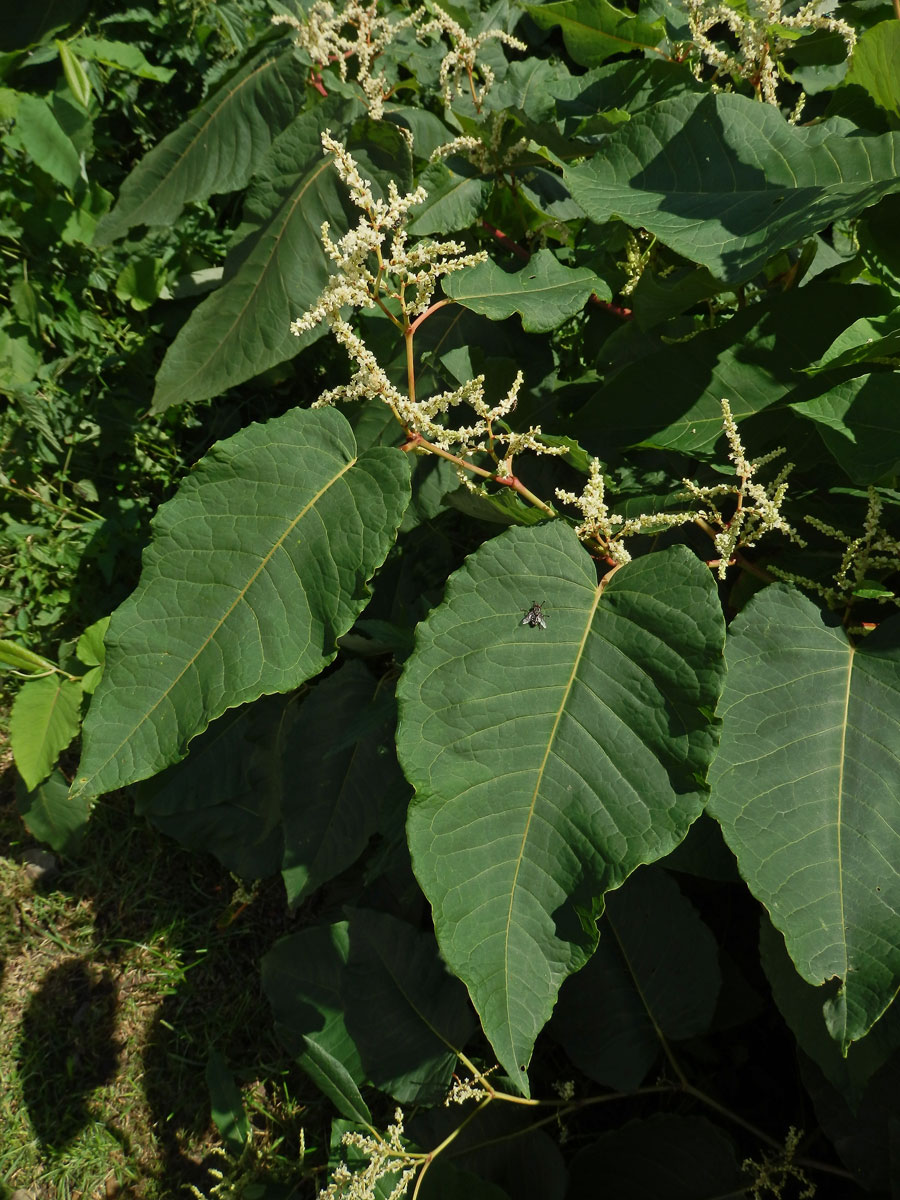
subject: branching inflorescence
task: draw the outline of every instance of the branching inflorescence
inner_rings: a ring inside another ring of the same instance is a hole
[[[448,274],[485,261],[485,252],[469,253],[461,241],[424,239],[410,246],[405,225],[409,210],[428,197],[423,187],[403,195],[391,180],[386,199],[377,199],[347,148],[326,130],[321,139],[360,214],[357,225],[334,243],[328,223],[323,224],[321,240],[336,269],[315,305],[290,325],[297,336],[326,321],[356,367],[349,382],[322,393],[314,406],[374,398],[388,405],[407,435],[406,448],[438,454],[453,462],[464,485],[478,491],[470,476],[514,488],[526,500],[552,516],[555,510],[528,490],[514,475],[514,458],[523,451],[551,455],[567,454],[567,446],[547,444],[538,425],[517,433],[505,422],[514,410],[524,378],[519,371],[506,395],[493,405],[485,399],[483,374],[466,381],[457,388],[422,398],[416,396],[413,335],[424,319],[450,301],[433,299],[438,281]],[[740,547],[754,546],[759,538],[777,529],[796,542],[801,540],[782,514],[790,464],[765,486],[753,479],[759,469],[783,451],[778,450],[758,460],[748,460],[727,400],[722,401],[723,423],[737,482],[706,487],[684,479],[687,496],[700,506],[678,513],[651,513],[626,518],[609,511],[600,461],[592,459],[586,484],[580,495],[558,487],[555,498],[579,510],[583,518],[574,531],[588,547],[615,567],[631,560],[624,539],[690,523],[698,524],[714,539],[721,578]],[[362,337],[341,313],[345,308],[380,309],[405,337],[407,354],[407,383],[405,392],[392,381]],[[469,423],[454,425],[447,417],[460,406],[467,406],[473,418]],[[721,510],[721,497],[732,497],[735,511],[728,517]],[[471,461],[479,455],[491,461],[492,470]]]
[[[839,34],[844,39],[847,57],[851,55],[857,41],[855,31],[846,21],[822,13],[823,0],[811,0],[790,16],[783,11],[783,0],[751,0],[749,5],[734,5],[703,0],[685,0],[691,37],[704,59],[715,71],[713,82],[721,75],[750,83],[758,99],[777,106],[777,84],[787,75],[780,66],[780,59],[791,50],[799,31],[823,30]],[[738,45],[732,49],[709,38],[708,33],[716,27],[726,27]],[[802,93],[789,119],[795,123],[799,118],[806,98]],[[701,65],[698,61],[694,70],[700,77]]]
[[[525,450],[546,454],[563,454],[566,449],[545,444],[538,426],[514,433],[505,427],[505,419],[515,407],[524,376],[519,371],[506,395],[493,405],[485,399],[482,374],[457,388],[425,398],[417,398],[411,338],[423,320],[449,301],[433,299],[438,281],[448,274],[486,260],[484,252],[468,253],[463,242],[424,239],[410,246],[405,226],[407,212],[427,197],[423,187],[402,195],[391,181],[387,200],[375,200],[370,183],[361,177],[356,163],[345,147],[327,132],[322,135],[323,148],[333,155],[340,176],[361,214],[356,226],[335,244],[326,222],[322,229],[323,244],[336,269],[315,306],[290,325],[297,336],[326,320],[356,367],[350,382],[325,392],[315,404],[320,406],[372,397],[387,404],[412,440],[453,460],[468,485],[470,471],[487,478],[509,479],[514,456]],[[346,306],[381,309],[407,341],[407,387],[405,392],[393,383],[363,339],[340,314]],[[466,405],[475,417],[470,423],[454,426],[445,419],[459,405]],[[493,459],[495,470],[482,469],[465,461],[480,453]]]
[[[272,18],[273,23],[289,25],[295,32],[295,41],[309,56],[319,71],[336,63],[342,81],[348,79],[348,60],[356,58],[355,80],[363,92],[370,116],[380,120],[393,87],[383,71],[375,71],[376,63],[390,44],[406,29],[414,29],[420,39],[432,34],[447,38],[450,44],[440,66],[439,81],[445,102],[449,107],[466,77],[475,109],[479,111],[494,81],[494,71],[477,57],[482,46],[489,40],[497,40],[515,49],[526,50],[527,44],[498,28],[492,28],[474,36],[466,32],[454,18],[433,1],[396,20],[378,14],[378,0],[366,4],[358,0],[348,0],[338,11],[329,0],[316,0],[303,21],[290,14],[278,14]],[[320,77],[316,85],[324,92]]]

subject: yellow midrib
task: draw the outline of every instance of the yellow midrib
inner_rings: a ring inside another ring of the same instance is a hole
[[[525,849],[543,777],[558,728],[569,698],[584,651],[587,638],[591,630],[595,612],[602,592],[600,585],[595,590],[593,603],[589,610],[584,630],[561,701],[556,714],[534,787],[518,854],[511,888],[509,905],[504,935],[504,976],[506,996],[507,1030],[511,1028],[510,991],[508,984],[509,974],[509,944],[514,903],[518,879],[524,857]]]

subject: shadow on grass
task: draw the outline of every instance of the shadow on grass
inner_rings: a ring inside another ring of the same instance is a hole
[[[35,1133],[47,1149],[58,1154],[92,1117],[86,1103],[91,1093],[114,1077],[121,1047],[115,1036],[116,986],[110,973],[91,969],[83,958],[73,958],[50,969],[28,1003],[21,1024],[16,1050],[23,1095]]]
[[[276,1045],[269,1008],[260,994],[259,959],[286,929],[288,919],[280,877],[262,883],[250,904],[232,913],[235,880],[212,858],[184,851],[133,814],[129,800],[117,797],[98,804],[77,861],[63,862],[59,873],[22,902],[55,906],[47,927],[57,929],[58,956],[40,958],[40,974],[22,984],[32,988],[14,1043],[22,1097],[47,1168],[88,1124],[102,1124],[121,1146],[123,1174],[135,1181],[126,1195],[140,1200],[178,1195],[187,1183],[210,1189],[209,1152],[221,1142],[211,1121],[204,1066],[214,1046],[236,1070],[239,1082],[254,1082],[265,1115],[252,1114],[260,1144],[275,1143],[281,1172],[297,1162],[299,1119],[290,1114],[282,1122],[278,1096],[288,1071],[290,1093],[313,1091]],[[19,860],[26,838],[10,804],[0,804],[0,853]],[[41,910],[31,916],[32,926],[45,928]],[[80,912],[83,922],[68,929],[66,919]]]

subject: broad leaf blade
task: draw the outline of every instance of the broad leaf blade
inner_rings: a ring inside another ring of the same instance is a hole
[[[244,187],[267,152],[274,136],[285,127],[297,110],[299,96],[303,94],[306,69],[290,49],[276,56],[269,50],[254,59],[224,84],[180,127],[149,152],[123,183],[114,209],[100,221],[95,234],[95,244],[103,244],[124,236],[135,224],[160,225],[174,222],[186,202]]]
[[[900,618],[893,617],[855,648],[839,625],[794,589],[774,584],[755,597],[731,626],[726,651],[728,671],[722,702],[722,744],[711,775],[713,792],[709,810],[718,819],[747,884],[771,915],[801,976],[815,987],[835,977],[840,983],[838,994],[824,1005],[831,1034],[844,1050],[866,1033],[893,999],[900,973],[896,912],[900,909],[900,833],[898,829],[896,780],[900,777]]]
[[[68,679],[59,673],[47,677],[26,682],[16,695],[10,718],[10,740],[16,766],[29,791],[35,789],[50,773],[59,755],[70,743],[78,731],[80,723],[82,692],[81,681]]]
[[[350,913],[350,950],[344,988],[346,1025],[358,1048],[368,1079],[401,1103],[438,1103],[446,1094],[458,1055],[476,1026],[462,984],[448,975],[431,931],[421,932],[389,914],[360,909]]]
[[[47,779],[31,792],[17,791],[17,807],[26,827],[33,836],[46,843],[59,853],[74,854],[79,848],[85,834],[90,813],[88,803],[70,799],[68,782],[60,770],[55,769]]]
[[[547,29],[559,24],[568,52],[576,63],[588,67],[598,66],[613,55],[640,49],[655,49],[665,36],[665,26],[661,18],[650,25],[626,9],[619,9],[607,0],[556,0],[556,2],[525,6],[529,14],[540,28]]]
[[[704,777],[717,740],[713,713],[723,672],[721,611],[708,569],[682,548],[651,555],[620,570],[601,593],[592,560],[562,522],[510,530],[482,547],[450,580],[444,603],[421,624],[398,691],[401,715],[397,741],[402,766],[418,792],[409,815],[408,834],[415,872],[433,907],[438,942],[452,970],[465,981],[500,1062],[520,1088],[527,1089],[525,1070],[536,1037],[548,1018],[562,979],[584,965],[596,945],[595,919],[603,892],[620,885],[637,866],[664,856],[680,841],[704,805]],[[546,628],[522,626],[522,612],[535,600],[546,601]]]
[[[186,759],[139,786],[135,811],[150,818],[160,830],[193,850],[215,855],[231,872],[245,879],[261,879],[278,872],[284,849],[282,814],[287,779],[283,764],[285,748],[296,735],[300,708],[295,697],[273,696],[225,713],[194,740]]]
[[[571,269],[560,264],[551,251],[545,249],[537,252],[526,266],[514,273],[507,273],[491,260],[443,278],[444,293],[468,309],[499,321],[517,312],[521,315],[523,327],[527,332],[549,332],[582,309],[593,293],[607,299],[612,297],[608,285],[588,268]]]
[[[852,62],[846,77],[846,84],[861,86],[880,107],[900,118],[900,24],[894,19],[881,22],[864,32],[854,51]]]
[[[617,217],[633,227],[643,227],[686,258],[707,267],[717,277],[734,285],[749,280],[778,250],[794,245],[840,218],[855,216],[890,192],[900,191],[900,133],[863,137],[846,121],[832,121],[809,127],[789,126],[775,108],[732,93],[688,95],[662,101],[605,139],[602,150],[590,163],[568,169],[563,173],[574,198],[594,221],[602,223]]]
[[[615,1089],[630,1090],[639,1086],[661,1050],[660,1035],[672,1041],[707,1032],[713,1016],[721,983],[715,939],[672,878],[660,868],[645,868],[635,873],[621,890],[609,895],[597,950],[584,969],[564,983],[550,1029],[561,1043],[574,1064],[595,1080]]]
[[[366,1124],[371,1124],[371,1115],[359,1091],[364,1073],[357,1049],[346,1028],[344,1017],[343,983],[349,952],[348,923],[340,922],[328,927],[311,928],[281,939],[262,959],[262,985],[273,1011],[278,1032],[288,1049],[344,1117]]]
[[[349,425],[340,412],[325,410],[291,412],[266,424],[253,425],[216,446],[158,512],[138,589],[114,614],[106,638],[106,668],[85,723],[85,750],[73,792],[94,795],[143,779],[185,756],[189,741],[225,710],[268,693],[291,690],[335,658],[335,640],[350,627],[367,601],[367,581],[388,553],[409,498],[409,464],[402,452],[378,446],[359,454]]]

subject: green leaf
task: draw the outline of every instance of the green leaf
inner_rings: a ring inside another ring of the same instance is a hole
[[[552,1033],[565,1048],[572,1062],[590,1077],[616,1090],[631,1090],[639,1086],[661,1051],[660,1035],[671,1042],[707,1032],[712,1020],[721,983],[715,939],[671,877],[659,868],[644,868],[635,873],[621,890],[608,895],[598,948],[587,965],[563,984],[551,1026]]]
[[[344,1117],[371,1126],[372,1117],[359,1091],[365,1076],[359,1054],[345,1024],[343,983],[349,954],[349,924],[345,921],[326,927],[310,928],[281,939],[261,960],[262,985],[275,1017],[277,1030],[289,1051]]]
[[[67,679],[59,673],[24,683],[15,697],[10,718],[10,742],[17,768],[30,792],[49,775],[59,755],[70,743],[77,733],[80,725],[82,690],[80,681]]]
[[[176,73],[174,69],[155,66],[149,63],[141,51],[130,43],[82,35],[72,40],[69,44],[71,49],[83,58],[101,63],[106,66],[120,69],[139,78],[147,79],[162,83],[168,82]]]
[[[763,915],[760,932],[761,963],[770,984],[774,1000],[803,1052],[815,1061],[831,1083],[855,1110],[862,1099],[868,1082],[900,1046],[900,1006],[893,1004],[865,1038],[850,1047],[845,1058],[829,1034],[823,1017],[823,1005],[834,988],[828,983],[817,989],[801,978],[787,953],[782,936]]]
[[[85,108],[89,106],[92,94],[90,82],[83,66],[73,49],[67,43],[57,40],[56,45],[67,83],[76,100]]]
[[[414,869],[433,909],[436,933],[447,963],[466,984],[499,1060],[518,1088],[527,1089],[525,1066],[565,977],[583,966],[595,948],[602,893],[620,885],[637,866],[664,856],[681,840],[704,806],[705,774],[717,740],[714,711],[722,674],[723,621],[710,571],[682,547],[651,555],[618,570],[604,589],[597,584],[594,562],[563,522],[510,530],[482,546],[448,583],[444,602],[418,627],[415,653],[407,661],[398,692],[401,717],[397,739],[401,763],[417,794],[409,814],[408,835]],[[534,601],[545,602],[546,629],[523,626],[522,613]]]
[[[778,250],[792,246],[841,218],[855,216],[887,194],[900,190],[900,132],[864,137],[848,121],[834,120],[804,127],[787,125],[778,110],[738,94],[681,95],[638,115],[604,140],[602,151],[588,164],[567,168],[563,174],[574,198],[594,221],[602,223],[615,218],[653,233],[665,244],[728,283],[740,284],[752,278]]]
[[[709,810],[719,821],[747,885],[768,910],[801,976],[814,987],[836,978],[840,989],[825,1005],[826,1024],[843,1051],[866,1034],[894,997],[900,966],[895,917],[900,905],[900,835],[897,831],[895,782],[900,774],[900,617],[891,618],[855,647],[835,619],[822,614],[808,599],[786,585],[772,585],[754,597],[730,627],[726,653],[728,671],[721,707],[723,738],[710,778],[714,787]]]
[[[735,1157],[733,1145],[724,1134],[704,1118],[660,1113],[646,1120],[636,1120],[606,1134],[577,1154],[571,1164],[569,1197],[591,1196],[599,1179],[616,1179],[616,1200],[733,1200],[746,1196],[746,1180]]]
[[[104,676],[92,700],[85,727],[83,760],[74,787],[75,794],[94,795],[143,779],[185,756],[189,742],[227,709],[267,693],[291,690],[334,659],[336,638],[348,630],[367,602],[367,582],[387,554],[409,498],[409,463],[400,451],[379,446],[358,454],[350,426],[339,412],[294,410],[265,424],[255,424],[215,446],[153,519],[154,539],[146,554],[137,592],[114,613],[106,637],[107,658]]]
[[[263,879],[277,872],[282,863],[284,848],[282,817],[291,782],[285,768],[286,749],[299,734],[299,706],[296,697],[265,697],[252,704],[226,713],[193,741],[187,758],[139,787],[135,811],[150,818],[157,827],[183,845],[202,853],[212,853],[231,871],[245,879]]]
[[[290,323],[316,302],[332,268],[321,241],[321,225],[327,220],[334,231],[345,227],[342,186],[329,158],[322,157],[319,130],[337,110],[323,105],[298,119],[277,140],[265,172],[262,168],[247,203],[267,211],[261,226],[235,248],[227,264],[227,282],[198,306],[169,348],[158,373],[151,408],[158,413],[173,404],[210,398],[288,359],[322,335],[321,326],[298,338],[290,331]]]
[[[598,66],[613,55],[641,49],[655,49],[665,37],[665,26],[661,18],[649,25],[626,9],[618,9],[607,0],[557,0],[557,2],[523,6],[540,28],[547,29],[560,25],[567,50],[575,62],[584,67]]]
[[[413,210],[407,227],[410,233],[416,236],[450,232],[468,228],[483,214],[487,207],[494,189],[494,180],[481,174],[477,169],[461,158],[455,156],[446,161],[439,161],[429,165],[420,177],[419,184],[428,190],[428,198]]]
[[[33,95],[25,95],[20,98],[16,114],[16,124],[12,134],[7,135],[7,144],[22,147],[39,167],[69,190],[73,190],[83,177],[80,156],[71,139],[61,126],[49,104],[41,98]]]
[[[79,661],[91,669],[81,678],[82,690],[87,695],[93,694],[102,675],[105,658],[104,638],[108,627],[110,618],[106,616],[95,622],[85,630],[78,640],[76,647],[76,654]]]
[[[847,326],[829,347],[818,363],[806,368],[805,373],[812,376],[831,370],[887,358],[894,358],[900,354],[900,328],[895,314],[881,319],[862,318]]]
[[[611,293],[606,283],[588,268],[568,268],[559,263],[552,251],[543,248],[535,254],[527,265],[511,275],[490,260],[445,277],[442,281],[444,293],[466,308],[495,320],[501,320],[517,312],[521,315],[523,328],[529,332],[547,332],[556,328],[573,315],[581,311],[591,295],[596,294],[604,299],[611,299]]]
[[[56,768],[50,776],[34,790],[26,794],[24,790],[17,794],[17,807],[27,829],[35,838],[50,845],[52,849],[60,853],[71,855],[78,851],[86,831],[90,808],[89,803],[71,800],[69,793],[69,783],[60,771]]]
[[[287,748],[283,769],[287,793],[284,805],[284,856],[281,864],[288,904],[294,907],[325,882],[335,877],[358,859],[378,825],[378,806],[373,801],[388,788],[391,771],[399,775],[393,752],[394,705],[374,706],[375,678],[362,664],[352,661],[318,684],[301,707],[299,728]]]
[[[897,374],[875,374],[862,376],[837,385],[824,395],[811,400],[790,404],[792,410],[814,423],[825,445],[837,463],[854,483],[864,485],[876,482],[900,469],[900,410],[896,404]]]
[[[232,1153],[238,1154],[250,1136],[250,1123],[242,1102],[240,1090],[222,1055],[214,1047],[208,1054],[205,1074],[210,1096],[211,1116],[221,1136]]]
[[[847,322],[861,312],[881,314],[892,299],[880,289],[861,285],[848,286],[817,282],[743,310],[717,329],[697,334],[684,343],[655,345],[651,354],[646,351],[606,381],[596,403],[586,405],[571,429],[589,446],[597,440],[607,453],[609,445],[642,444],[691,452],[709,451],[722,435],[721,398],[728,398],[738,421],[771,406],[798,387],[798,371],[820,356]]]
[[[155,225],[172,224],[185,204],[245,186],[269,149],[272,139],[294,117],[307,69],[290,50],[275,57],[269,50],[256,57],[215,92],[187,121],[148,153],[122,184],[115,208],[97,225],[95,244],[111,243],[139,224]]]
[[[845,81],[847,86],[856,85],[864,89],[880,107],[891,113],[896,117],[900,117],[900,23],[895,18],[878,23],[864,32],[857,43]]]
[[[476,1026],[462,984],[449,976],[431,932],[421,932],[389,914],[359,909],[350,913],[350,949],[344,988],[346,1026],[360,1052],[363,1067],[372,1083],[401,1103],[439,1103],[447,1093],[458,1055]]]

